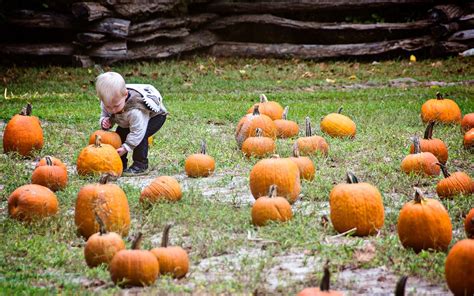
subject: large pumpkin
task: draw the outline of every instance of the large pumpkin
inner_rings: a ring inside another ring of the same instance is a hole
[[[100,174],[105,173],[110,174],[115,176],[119,176],[122,174],[123,166],[121,159],[119,155],[114,147],[108,144],[102,144],[100,136],[96,135],[95,143],[86,147],[81,151],[77,160],[77,171],[79,175]]]
[[[431,249],[440,250],[447,250],[452,238],[452,226],[448,212],[440,202],[434,199],[424,198],[421,192],[417,187],[414,200],[407,202],[402,208],[400,212],[397,224],[397,230],[400,241],[405,248],[411,248],[417,253],[423,250]]]
[[[291,219],[293,215],[292,212],[291,206],[286,198],[277,196],[277,185],[271,185],[267,196],[263,196],[258,198],[255,202],[252,207],[251,213],[252,219],[252,223],[257,226],[262,226],[266,225],[270,221],[276,221],[285,222]]]
[[[36,116],[31,116],[32,110],[31,104],[28,104],[20,113],[12,117],[6,126],[3,136],[3,145],[4,153],[13,152],[17,152],[23,156],[30,156],[34,150],[41,150],[44,144],[43,131],[39,120]]]
[[[256,130],[256,135],[253,137],[249,137],[243,142],[241,150],[246,157],[252,157],[261,158],[269,155],[275,152],[276,148],[275,142],[272,138],[264,137],[262,129],[258,128]]]
[[[181,186],[175,178],[168,176],[161,176],[156,178],[147,186],[142,190],[140,197],[140,202],[148,202],[152,203],[161,200],[175,201],[179,201],[182,197]]]
[[[140,232],[134,241],[131,250],[121,250],[114,256],[109,266],[109,271],[113,282],[121,286],[149,286],[155,282],[160,272],[160,267],[157,258],[150,251],[140,250],[140,243],[143,235]]]
[[[182,248],[178,246],[168,246],[169,240],[169,232],[172,225],[168,224],[165,228],[163,232],[162,238],[161,247],[152,249],[150,252],[155,255],[159,263],[160,269],[160,274],[164,275],[168,274],[175,278],[181,278],[185,276],[188,272],[189,268],[189,258],[187,252]]]
[[[439,181],[436,187],[437,194],[442,198],[448,198],[452,197],[456,195],[463,194],[468,195],[474,192],[474,181],[470,177],[470,176],[463,172],[456,172],[452,174],[449,173],[446,166],[440,163],[437,164],[440,166],[445,178]]]
[[[106,175],[101,177],[99,184],[90,184],[82,187],[78,193],[75,210],[75,223],[78,229],[79,233],[87,239],[93,234],[99,232],[99,226],[94,215],[99,215],[108,231],[116,232],[124,236],[127,235],[130,227],[130,212],[127,198],[123,190],[117,185],[107,183],[111,175]]]
[[[293,157],[288,158],[296,163],[298,167],[300,174],[300,178],[306,180],[310,181],[314,179],[315,173],[315,167],[313,161],[308,157],[300,156],[298,145],[295,143],[293,146]]]
[[[433,128],[436,122],[432,121],[428,124],[424,134],[424,139],[420,139],[420,146],[421,152],[431,152],[438,160],[440,162],[444,164],[448,161],[448,149],[445,143],[441,140],[436,138],[432,138]],[[414,144],[411,144],[410,149],[410,153],[413,154],[415,150],[414,148]]]
[[[36,220],[55,215],[58,210],[58,201],[56,196],[49,188],[35,184],[27,184],[29,185],[24,185],[16,189],[8,198],[8,212],[10,217],[22,221],[27,221]]]
[[[306,288],[301,291],[296,295],[298,296],[340,296],[344,295],[342,292],[330,290],[330,274],[328,264],[327,262],[324,267],[323,276],[319,288]]]
[[[305,137],[298,138],[296,142],[301,155],[313,155],[319,153],[323,155],[327,155],[329,149],[329,145],[323,137],[315,135],[312,135],[311,125],[309,117],[306,117],[305,122]]]
[[[471,129],[465,133],[463,142],[464,146],[466,149],[470,149],[474,147],[474,128]]]
[[[321,120],[320,125],[321,130],[327,134],[333,137],[345,138],[349,137],[351,138],[355,137],[356,133],[356,124],[348,117],[342,114],[342,107],[340,107],[337,113],[332,113],[326,116]]]
[[[200,177],[206,177],[210,175],[214,172],[215,168],[215,161],[213,157],[206,154],[206,144],[203,139],[201,142],[201,148],[200,153],[190,155],[186,158],[185,163],[185,171],[187,176],[195,178]]]
[[[413,139],[414,149],[414,154],[409,154],[402,160],[401,165],[401,170],[407,174],[413,173],[428,176],[436,176],[440,174],[440,167],[435,163],[438,163],[438,159],[430,152],[421,152],[420,142],[419,138],[415,136]]]
[[[474,239],[465,239],[464,240],[458,241],[452,248],[448,254],[445,264],[445,277],[449,288],[453,293],[455,295],[474,295]]]
[[[261,94],[260,97],[260,103],[258,103],[248,109],[247,113],[253,113],[254,111],[255,106],[258,106],[260,113],[265,115],[269,117],[273,120],[281,119],[283,114],[284,110],[280,104],[276,102],[272,101],[268,101],[267,97],[263,94]]]
[[[465,115],[464,116],[461,122],[461,127],[463,132],[466,132],[471,129],[474,128],[474,113],[470,113]]]
[[[383,226],[384,222],[384,209],[381,195],[377,188],[368,183],[359,183],[357,178],[353,173],[347,172],[347,184],[338,184],[331,190],[329,199],[330,207],[330,217],[335,230],[340,233],[355,229],[354,234],[358,236],[364,236],[377,233]]]
[[[423,104],[421,108],[421,117],[423,122],[427,122],[434,121],[442,123],[461,123],[461,111],[458,105],[451,99],[443,98],[441,94],[437,92],[437,99],[430,99]]]
[[[122,143],[120,136],[118,133],[111,131],[101,130],[97,130],[90,136],[89,140],[89,144],[95,144],[96,135],[100,136],[102,144],[108,144],[112,146],[116,149],[120,147],[121,147]]]
[[[67,185],[68,179],[68,175],[66,166],[58,159],[50,156],[46,156],[38,162],[34,171],[32,175],[32,183],[41,185],[49,188],[53,191],[64,189]]]
[[[474,238],[474,208],[472,208],[468,214],[465,219],[464,226],[466,234],[468,238]]]
[[[274,120],[274,123],[276,127],[277,131],[277,137],[280,138],[291,138],[297,136],[299,132],[299,127],[297,123],[293,121],[287,119],[289,108],[289,106],[286,106],[283,113],[282,117],[283,118]]]
[[[237,142],[239,148],[241,148],[243,143],[248,137],[255,136],[256,129],[258,128],[262,129],[262,135],[265,137],[269,137],[275,139],[277,134],[277,130],[275,125],[272,119],[264,114],[260,114],[258,105],[256,105],[254,109],[253,113],[245,115],[238,123],[236,129],[235,138]]]
[[[290,203],[295,202],[298,196],[301,191],[299,171],[298,167],[292,160],[285,158],[279,158],[278,154],[272,157],[273,158],[260,160],[255,164],[250,173],[250,188],[253,196],[256,199],[267,194],[271,185],[275,184],[278,188],[280,196],[287,198]]]

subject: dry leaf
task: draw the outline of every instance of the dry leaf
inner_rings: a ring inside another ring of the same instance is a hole
[[[326,78],[326,82],[331,83],[331,84],[336,82],[337,81],[332,79]]]
[[[375,246],[371,243],[369,243],[365,245],[360,249],[356,250],[354,254],[354,259],[359,263],[367,263],[371,261],[375,256],[376,254],[376,250]]]
[[[304,72],[301,76],[301,78],[311,78],[315,75],[313,73],[309,72]]]

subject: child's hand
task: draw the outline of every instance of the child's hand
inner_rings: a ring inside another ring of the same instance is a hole
[[[117,152],[120,156],[124,155],[127,151],[124,147],[120,147],[118,148],[117,148],[116,152],[117,150]]]
[[[101,122],[101,125],[102,129],[110,129],[112,126],[110,120],[110,118],[109,117],[105,117]]]

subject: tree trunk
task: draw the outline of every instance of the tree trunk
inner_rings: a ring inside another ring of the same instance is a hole
[[[103,6],[98,3],[92,2],[77,2],[72,4],[71,10],[73,15],[77,18],[84,19],[84,20],[91,21],[111,16],[112,12],[107,8]]]

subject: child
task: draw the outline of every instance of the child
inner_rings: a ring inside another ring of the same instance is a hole
[[[148,137],[154,134],[161,128],[165,121],[168,113],[163,104],[161,94],[152,85],[142,84],[126,84],[122,76],[115,72],[107,72],[98,76],[96,80],[96,90],[101,102],[101,111],[100,124],[102,128],[106,130],[111,128],[114,124],[118,125],[116,132],[120,135],[123,145],[116,150],[122,159],[124,176],[136,176],[148,174]],[[127,169],[127,153],[133,151],[133,164]]]

